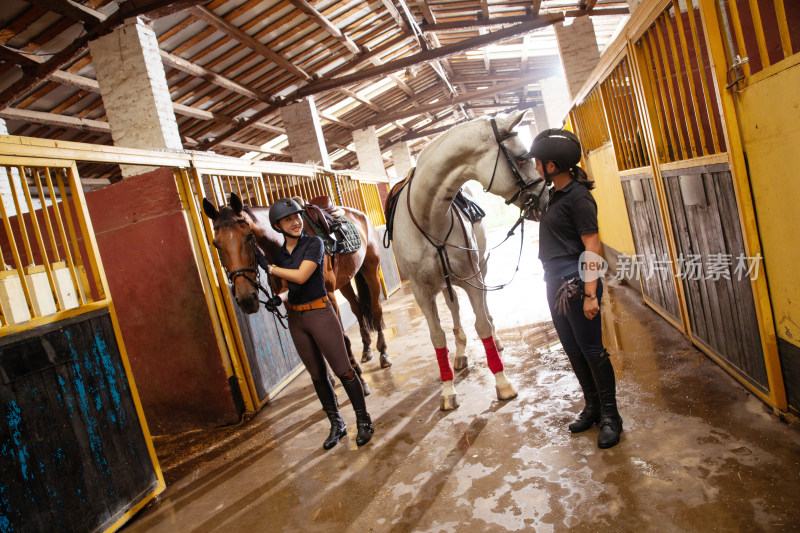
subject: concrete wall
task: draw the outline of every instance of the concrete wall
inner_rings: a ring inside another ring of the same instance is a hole
[[[154,434],[172,433],[233,423],[239,420],[240,414],[228,383],[228,377],[214,330],[190,239],[189,229],[172,171],[168,169],[158,170],[122,181],[104,189],[87,193],[86,198],[125,344],[148,424]]]

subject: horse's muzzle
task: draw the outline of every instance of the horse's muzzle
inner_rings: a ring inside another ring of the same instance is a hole
[[[245,296],[236,298],[238,304],[242,311],[247,314],[252,314],[257,312],[259,307],[258,293],[254,293]]]

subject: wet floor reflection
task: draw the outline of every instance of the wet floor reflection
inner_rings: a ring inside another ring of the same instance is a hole
[[[440,380],[425,321],[405,285],[384,302],[390,353],[395,366],[381,370],[376,359],[363,366],[373,393],[367,400],[377,430],[372,441],[360,450],[354,445],[354,414],[339,385],[335,389],[351,435],[330,451],[320,449],[328,424],[305,373],[252,419],[234,428],[223,428],[156,440],[169,489],[126,528],[130,531],[423,531],[448,532],[596,530],[730,531],[795,530],[800,522],[800,506],[795,505],[800,481],[800,433],[775,418],[765,406],[683,338],[679,332],[643,305],[635,290],[610,282],[603,303],[603,332],[618,374],[619,404],[626,426],[619,446],[602,452],[596,448],[597,428],[574,436],[565,427],[582,408],[578,386],[549,319],[540,270],[528,245],[521,272],[509,288],[489,295],[490,310],[505,348],[502,358],[520,396],[508,402],[498,402],[465,295],[461,292],[462,323],[468,335],[469,368],[456,374],[456,386],[461,404],[455,412],[439,412]],[[451,352],[456,352],[451,319],[442,298],[438,300]],[[358,331],[349,331],[353,343],[359,340]]]

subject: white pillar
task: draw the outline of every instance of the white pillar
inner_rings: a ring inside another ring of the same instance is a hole
[[[17,215],[12,196],[12,182],[16,192],[22,212],[27,213],[28,211],[23,192],[18,170],[12,167],[11,170],[11,180],[4,167],[0,167],[0,193],[7,215],[10,217]],[[0,135],[9,135],[6,121],[0,118]],[[0,271],[4,267],[0,265]]]
[[[320,121],[313,98],[309,97],[280,109],[289,144],[289,149],[294,163],[309,163],[319,165],[327,169],[331,168],[329,156],[323,135]]]
[[[92,60],[115,146],[148,149],[160,149],[183,150],[155,32],[139,17],[129,20],[120,28],[89,43]],[[151,171],[155,167],[121,166],[124,177]]]
[[[600,58],[595,31],[591,18],[587,16],[575,18],[571,24],[566,26],[562,23],[555,24],[555,34],[569,92],[570,100],[575,98],[597,64]]]
[[[353,140],[359,164],[359,169],[364,172],[382,175],[386,174],[377,134],[374,125],[363,129],[353,131]]]
[[[391,146],[390,148],[395,170],[397,176],[397,180],[401,180],[405,178],[408,173],[415,165],[415,160],[411,153],[408,142],[400,142]]]
[[[532,132],[533,136],[549,128],[549,123],[546,110],[544,104],[537,104],[533,109],[534,123],[532,126]]]
[[[563,124],[563,120],[569,112],[570,98],[564,77],[557,76],[544,79],[540,81],[541,90],[547,119],[547,128],[561,128]],[[538,105],[534,110],[538,109]],[[545,129],[540,127],[540,130]]]

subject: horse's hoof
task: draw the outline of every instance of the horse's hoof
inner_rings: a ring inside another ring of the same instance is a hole
[[[503,386],[496,386],[497,396],[498,400],[505,401],[518,397],[518,393],[510,383]]]
[[[363,391],[365,397],[370,395],[371,391],[367,383],[359,376],[361,383]]]
[[[495,344],[498,351],[498,352],[502,352],[504,349],[504,347],[500,341],[496,336],[495,339]]]
[[[466,355],[456,355],[454,362],[454,370],[458,371],[464,369],[468,367],[468,359]]]
[[[443,411],[448,411],[456,409],[459,406],[457,394],[451,395],[441,395],[441,404],[440,409]]]
[[[365,350],[362,354],[361,363],[365,363],[372,360],[373,358],[372,351],[368,349],[369,350]]]
[[[392,366],[392,362],[388,354],[384,353],[383,352],[380,356],[380,367],[383,368],[388,368]]]

